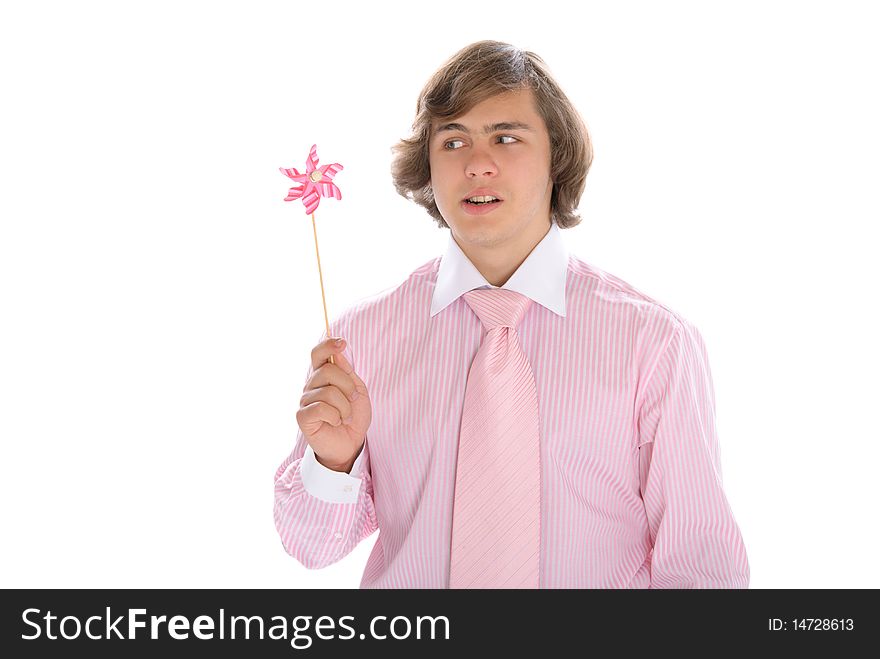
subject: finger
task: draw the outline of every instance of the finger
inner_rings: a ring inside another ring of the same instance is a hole
[[[328,362],[330,356],[340,353],[345,349],[346,345],[344,338],[341,345],[335,343],[336,337],[329,337],[314,347],[311,352],[311,361],[312,369],[316,370],[324,364]]]
[[[348,375],[352,378],[355,388],[359,395],[365,396],[369,394],[366,386],[363,380],[358,376],[356,372],[352,370]]]
[[[304,390],[333,386],[341,390],[347,399],[352,400],[352,395],[357,391],[355,381],[337,365],[326,363],[311,375],[307,382]]]
[[[352,391],[357,391],[359,395],[367,395],[367,389],[365,384],[361,378],[357,375],[348,359],[341,352],[336,355],[336,366],[342,369],[344,373],[348,375],[352,381],[352,387],[351,391],[345,390],[350,399]]]
[[[300,407],[306,407],[312,403],[321,401],[329,404],[337,410],[341,418],[347,418],[352,415],[353,410],[348,398],[341,390],[331,385],[306,391],[301,398],[300,403]]]
[[[345,373],[350,375],[353,371],[353,367],[351,365],[349,361],[342,351],[338,352],[334,356],[336,363],[335,365],[339,366]],[[343,346],[344,351],[345,346]]]
[[[323,401],[317,401],[305,407],[300,409],[297,414],[297,421],[301,427],[315,426],[320,422],[324,422],[332,426],[337,427],[342,424],[342,418],[338,410],[331,405]]]

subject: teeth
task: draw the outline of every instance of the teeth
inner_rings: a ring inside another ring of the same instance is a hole
[[[494,201],[498,199],[493,196],[475,196],[467,199],[471,202],[478,202],[476,203]]]

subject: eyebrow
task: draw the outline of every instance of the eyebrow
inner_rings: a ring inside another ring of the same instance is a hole
[[[512,122],[509,121],[492,124],[488,124],[483,127],[483,134],[488,134],[495,131],[512,130],[519,130],[534,131],[528,124],[516,121]],[[459,123],[447,123],[439,126],[435,132],[438,133],[445,131],[459,131],[470,134],[470,131],[463,125]]]

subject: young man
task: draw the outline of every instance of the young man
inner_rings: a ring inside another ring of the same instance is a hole
[[[294,449],[275,473],[275,523],[285,549],[308,568],[319,568],[339,560],[376,529],[380,532],[360,584],[364,588],[747,588],[750,570],[742,537],[723,491],[714,414],[714,393],[705,345],[697,329],[678,314],[620,280],[567,253],[559,231],[581,221],[575,213],[592,157],[588,130],[540,58],[501,42],[483,41],[464,48],[436,72],[421,93],[412,137],[400,142],[392,172],[397,191],[424,207],[450,234],[447,252],[417,269],[401,285],[353,305],[333,321],[329,336],[315,347],[297,419],[300,429]]]

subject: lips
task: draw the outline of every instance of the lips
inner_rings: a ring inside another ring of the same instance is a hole
[[[469,199],[473,197],[479,197],[490,196],[503,201],[503,198],[498,192],[488,188],[478,188],[471,191],[463,197],[462,201],[465,202]]]
[[[501,200],[495,202],[479,204],[475,204],[464,200],[460,202],[460,206],[464,212],[470,215],[484,215],[493,211],[500,207],[504,202]]]

